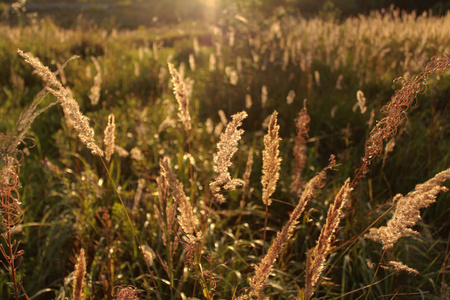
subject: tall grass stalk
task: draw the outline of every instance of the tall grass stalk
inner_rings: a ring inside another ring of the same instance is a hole
[[[306,272],[305,298],[310,299],[314,293],[315,286],[325,267],[325,262],[327,257],[330,253],[330,250],[334,234],[343,216],[343,208],[347,205],[348,197],[352,190],[350,183],[350,178],[346,180],[346,181],[335,198],[334,202],[329,208],[325,225],[322,229],[319,236],[316,247],[308,253],[307,257]]]
[[[314,176],[306,185],[297,205],[289,217],[289,219],[282,229],[278,232],[267,253],[261,261],[255,268],[254,272],[250,279],[250,290],[249,294],[240,296],[239,299],[244,299],[254,297],[258,298],[261,297],[263,291],[264,283],[269,276],[276,260],[286,244],[292,236],[295,228],[299,221],[298,220],[308,203],[315,195],[316,190],[323,187],[326,176],[326,171],[333,168],[336,162],[334,156],[331,156],[329,165],[323,170]]]

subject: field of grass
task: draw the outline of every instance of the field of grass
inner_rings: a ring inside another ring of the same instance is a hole
[[[0,299],[265,299],[447,299],[450,295],[450,227],[449,216],[450,140],[450,14],[440,17],[402,13],[395,9],[336,21],[332,19],[292,17],[279,8],[270,19],[257,19],[229,10],[212,24],[187,21],[179,24],[132,30],[101,29],[82,19],[71,29],[58,28],[50,19],[21,15],[17,26],[0,23],[0,150],[1,240]]]

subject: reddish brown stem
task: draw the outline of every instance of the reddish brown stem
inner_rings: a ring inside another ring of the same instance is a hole
[[[10,225],[10,216],[9,211],[7,208],[4,213],[5,215],[5,221],[7,233],[7,244],[9,252],[9,257],[7,257],[8,262],[10,266],[14,290],[15,300],[18,300],[18,292],[16,280],[16,271],[15,264],[14,262],[15,258],[11,237],[11,233],[9,223]],[[9,203],[8,195],[7,198],[6,196],[7,203]]]

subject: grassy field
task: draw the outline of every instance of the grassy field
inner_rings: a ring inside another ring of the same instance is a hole
[[[403,13],[394,9],[336,21],[323,16],[309,19],[287,14],[279,7],[269,19],[258,19],[230,10],[213,22],[185,21],[156,28],[141,28],[134,30],[102,29],[81,18],[70,30],[57,26],[49,19],[21,13],[17,27],[4,22],[0,26],[0,149],[1,241],[0,299],[264,299],[449,299],[450,195],[445,191],[450,177],[450,15],[439,17]]]

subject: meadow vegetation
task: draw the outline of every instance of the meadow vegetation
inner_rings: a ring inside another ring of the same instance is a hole
[[[159,28],[124,30],[100,28],[80,18],[72,29],[61,28],[47,18],[28,15],[18,7],[18,26],[0,23],[0,150],[1,240],[0,299],[236,299],[448,299],[450,236],[448,181],[450,177],[450,13],[442,17],[402,12],[394,8],[342,20],[320,17],[306,19],[277,8],[271,18],[257,19],[230,9],[211,23],[190,22]]]

